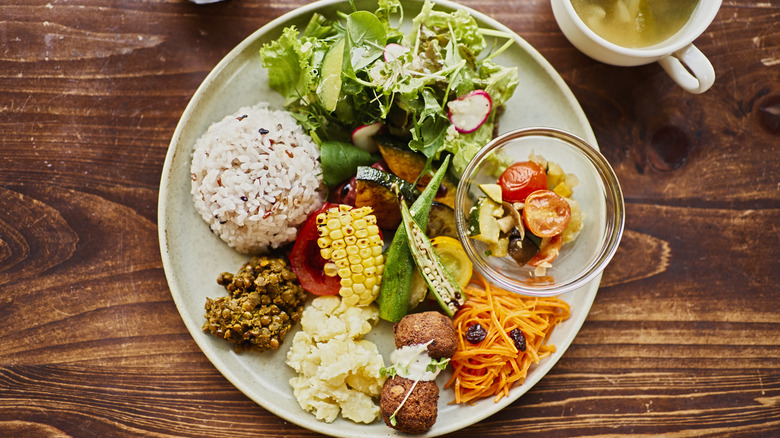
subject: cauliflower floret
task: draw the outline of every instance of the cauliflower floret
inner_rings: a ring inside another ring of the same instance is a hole
[[[354,307],[346,305],[338,296],[324,296],[314,300],[311,306],[305,310],[301,323],[304,331],[308,333],[318,342],[323,342],[333,339],[355,339],[368,333],[379,319],[377,306],[373,305],[362,307]]]
[[[379,321],[377,306],[353,307],[344,304],[338,296],[317,297],[304,312],[301,322],[303,330],[295,335],[286,362],[300,375],[289,380],[296,398],[302,408],[313,413],[317,419],[328,422],[334,421],[340,412],[344,418],[357,422],[371,423],[379,417],[380,411],[374,400],[380,393],[385,379],[379,373],[385,362],[374,343],[361,339]]]
[[[289,382],[293,389],[294,394],[300,405],[305,410],[313,413],[317,419],[322,421],[331,422],[335,420],[340,412],[340,408],[337,402],[331,397],[330,393],[331,389],[314,378],[308,378],[300,376],[292,378]]]
[[[343,319],[345,323],[348,336],[354,339],[362,336],[368,333],[377,322],[379,317],[377,306],[368,306],[366,307],[347,307],[343,313]]]
[[[348,396],[340,401],[341,414],[345,418],[355,422],[370,423],[374,421],[380,414],[380,408],[373,400],[371,396],[356,390],[348,390]]]

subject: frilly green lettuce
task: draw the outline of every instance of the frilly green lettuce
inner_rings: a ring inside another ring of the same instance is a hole
[[[501,66],[492,60],[513,42],[511,34],[480,28],[476,20],[463,9],[447,12],[434,10],[434,4],[428,0],[412,22],[413,30],[404,36],[398,28],[403,12],[399,0],[380,0],[376,12],[356,11],[350,14],[342,14],[336,21],[315,13],[302,33],[293,27],[285,29],[278,39],[263,46],[260,51],[264,67],[268,70],[269,86],[284,96],[286,107],[318,143],[327,140],[348,141],[352,129],[381,120],[392,134],[407,138],[411,149],[421,152],[431,160],[440,159],[443,153],[453,154],[451,172],[459,176],[473,155],[492,138],[498,109],[511,97],[519,83],[517,68]],[[490,95],[493,102],[493,111],[484,124],[474,132],[464,135],[454,130],[447,116],[447,102],[481,88]],[[333,111],[326,110],[316,93],[324,74],[321,70],[325,53],[340,40],[345,40],[341,80],[337,87],[338,100]],[[391,43],[405,45],[409,50],[396,58],[387,60],[382,56],[385,45]],[[488,49],[486,35],[507,41],[502,47]]]

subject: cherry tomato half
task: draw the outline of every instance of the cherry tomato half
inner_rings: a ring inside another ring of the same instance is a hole
[[[571,209],[568,202],[563,198],[550,190],[539,190],[532,193],[526,198],[522,213],[524,223],[529,230],[535,235],[541,237],[552,237],[562,233],[568,224],[571,218]]]
[[[559,254],[563,241],[562,234],[559,234],[551,238],[550,238],[546,245],[543,245],[539,252],[530,260],[526,264],[536,267],[542,265],[543,263],[552,264]]]
[[[544,168],[540,165],[531,161],[523,161],[515,163],[507,168],[499,178],[498,183],[501,187],[502,191],[502,200],[512,203],[517,202],[525,202],[526,197],[530,194],[538,190],[543,190],[547,189],[547,177]]]
[[[341,287],[339,277],[331,277],[324,274],[324,267],[326,260],[322,258],[317,242],[318,234],[316,219],[318,214],[338,204],[325,203],[322,208],[309,215],[306,221],[299,231],[298,235],[289,257],[291,268],[296,275],[302,287],[307,291],[316,295],[337,295]]]

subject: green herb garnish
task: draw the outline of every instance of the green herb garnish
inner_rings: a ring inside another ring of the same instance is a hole
[[[438,370],[442,371],[445,370],[450,361],[450,358],[442,358],[438,360],[432,358],[431,361],[426,367],[426,371],[431,372],[435,372]]]

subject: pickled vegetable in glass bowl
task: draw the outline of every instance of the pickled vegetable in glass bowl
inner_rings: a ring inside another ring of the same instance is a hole
[[[509,290],[527,295],[552,296],[578,289],[598,277],[614,255],[622,236],[625,212],[622,192],[614,171],[597,148],[573,134],[555,128],[527,128],[509,132],[498,137],[482,148],[468,164],[457,188],[455,210],[458,236],[475,269],[493,282]],[[525,230],[518,247],[519,232],[511,228],[521,222]],[[512,240],[519,251],[509,255]],[[540,167],[544,175],[544,180],[538,175]]]
[[[572,241],[578,236],[583,224],[580,206],[572,197],[574,189],[579,182],[575,174],[566,174],[560,165],[532,152],[527,160],[515,162],[504,169],[495,183],[477,185],[484,195],[479,197],[467,216],[469,237],[487,244],[486,257],[511,257],[520,267],[527,265],[533,268],[533,281],[541,283],[554,281],[545,271],[553,265],[563,245]]]

